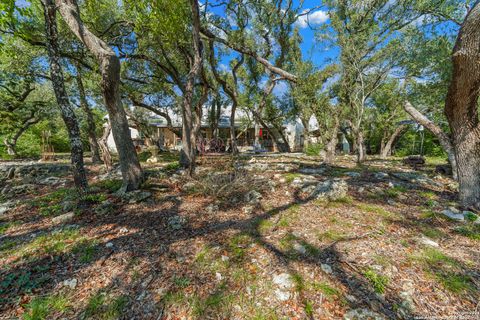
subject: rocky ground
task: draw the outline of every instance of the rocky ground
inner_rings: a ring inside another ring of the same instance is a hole
[[[455,200],[457,186],[449,177],[436,175],[431,164],[415,171],[396,160],[370,160],[359,168],[350,157],[338,158],[333,166],[322,165],[316,158],[293,154],[255,157],[243,156],[235,161],[223,156],[201,158],[195,179],[184,177],[171,155],[161,155],[161,163],[146,165],[148,179],[141,191],[119,196],[115,194],[120,184],[118,172],[104,173],[101,167],[90,165],[88,169],[92,193],[81,198],[73,192],[71,179],[63,164],[0,163],[0,191],[0,319],[378,319],[418,319],[447,318],[478,319],[480,310],[480,225],[476,213],[459,210]]]

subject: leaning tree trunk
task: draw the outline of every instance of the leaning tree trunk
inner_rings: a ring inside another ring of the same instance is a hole
[[[7,149],[7,154],[14,157],[17,157],[16,147],[16,143],[14,143],[10,140],[7,138],[4,139],[4,144]]]
[[[47,50],[49,59],[51,80],[58,105],[60,109],[62,118],[67,128],[70,142],[71,152],[71,161],[73,169],[74,182],[76,187],[80,193],[86,192],[88,188],[86,173],[84,166],[83,153],[83,148],[81,140],[79,127],[77,119],[73,109],[70,104],[68,96],[65,88],[63,74],[60,62],[58,44],[58,36],[56,20],[56,10],[54,0],[41,0],[44,7],[45,26],[46,28]]]
[[[451,138],[442,129],[413,107],[409,101],[406,101],[404,105],[405,110],[412,118],[412,119],[426,128],[438,139],[440,144],[447,154],[450,163],[452,168],[453,179],[457,180],[458,173],[457,164],[457,160],[455,154],[455,150]]]
[[[101,163],[100,153],[96,135],[96,127],[92,111],[89,107],[87,101],[84,87],[79,64],[76,64],[77,74],[76,78],[77,86],[79,91],[80,105],[82,109],[86,116],[87,124],[87,132],[91,151],[92,155],[92,163]]]
[[[36,117],[34,113],[32,111],[32,113],[28,118],[23,121],[22,125],[15,134],[12,138],[6,138],[4,139],[4,143],[7,148],[7,154],[16,157],[17,155],[16,148],[17,142],[21,135],[31,126],[39,122],[40,119]]]
[[[392,150],[392,148],[394,144],[397,140],[405,131],[408,127],[405,125],[399,125],[390,136],[388,140],[384,145],[382,140],[382,146],[380,154],[380,158],[384,159],[389,156],[391,156]]]
[[[452,54],[453,69],[451,81],[446,98],[445,111],[452,133],[452,138],[457,164],[459,187],[459,200],[463,206],[473,208],[480,209],[480,126],[478,113],[480,89],[480,5],[478,1],[467,15],[460,29]]]
[[[130,133],[127,117],[122,105],[121,97],[119,88],[120,82],[120,62],[114,51],[102,40],[88,30],[81,20],[78,5],[76,0],[55,0],[59,11],[70,29],[97,59],[99,63],[102,80],[101,83],[101,89],[109,115],[109,119],[112,127],[112,133],[118,152],[123,181],[121,192],[138,189],[143,180],[143,174]]]

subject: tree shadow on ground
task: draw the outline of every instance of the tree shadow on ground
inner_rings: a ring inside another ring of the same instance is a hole
[[[108,264],[109,259],[121,259],[126,253],[131,259],[138,258],[145,259],[148,263],[141,280],[134,283],[120,285],[120,291],[131,297],[122,312],[131,316],[139,316],[142,314],[132,314],[133,310],[141,312],[142,304],[136,298],[146,289],[141,284],[153,273],[157,278],[162,269],[160,257],[169,257],[176,260],[179,256],[174,246],[185,242],[204,237],[222,246],[228,246],[228,239],[222,239],[221,235],[231,231],[248,235],[276,258],[277,262],[285,268],[292,276],[296,273],[291,263],[299,263],[319,267],[327,260],[332,266],[332,273],[327,276],[343,284],[348,290],[348,294],[356,298],[352,301],[348,301],[348,308],[368,307],[383,315],[387,319],[399,318],[396,308],[402,303],[402,299],[389,291],[384,298],[378,296],[368,282],[361,275],[358,269],[351,265],[337,248],[338,244],[360,240],[359,236],[341,239],[324,248],[318,248],[310,244],[308,239],[300,239],[314,249],[315,254],[293,255],[274,244],[262,235],[259,225],[259,221],[276,217],[282,212],[298,205],[307,204],[315,199],[310,197],[302,197],[297,190],[290,202],[265,211],[257,207],[248,218],[234,218],[230,216],[224,219],[213,219],[196,226],[188,222],[181,229],[173,230],[169,224],[172,217],[183,216],[183,200],[175,194],[163,196],[160,203],[156,202],[149,204],[137,212],[130,210],[104,216],[99,216],[89,213],[75,220],[81,227],[94,228],[101,230],[97,235],[99,242],[95,246],[96,250],[87,262],[77,263],[79,256],[71,250],[28,260],[18,264],[4,266],[0,267],[0,278],[12,273],[20,278],[23,273],[38,269],[39,271],[32,274],[32,278],[38,278],[48,274],[47,282],[43,282],[28,291],[20,292],[17,287],[3,290],[0,297],[9,301],[0,310],[6,310],[20,296],[29,292],[47,294],[52,293],[57,284],[92,267],[100,268]],[[109,284],[96,291],[105,292],[114,287],[118,289],[123,272],[118,272]],[[150,311],[154,319],[164,312],[164,306],[160,304]],[[418,229],[418,224],[401,221],[403,227]],[[200,277],[194,281],[198,286],[210,280]],[[462,264],[461,269],[464,274],[475,272]],[[418,315],[409,312],[404,318],[412,318]],[[113,243],[113,248],[108,248],[104,245],[107,241]],[[180,262],[186,270],[190,267],[188,262]],[[80,314],[87,313],[88,305]],[[173,275],[162,275],[169,278]],[[125,232],[120,231],[125,228]]]

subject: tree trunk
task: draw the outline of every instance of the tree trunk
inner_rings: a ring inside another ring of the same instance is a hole
[[[334,162],[335,158],[336,147],[338,143],[338,132],[340,124],[340,120],[337,114],[335,117],[334,127],[332,129],[331,133],[330,138],[325,148],[325,157],[324,162],[328,164],[330,164]]]
[[[234,102],[233,100],[230,118],[230,131],[231,149],[232,155],[234,155],[238,154],[238,150],[237,141],[235,130],[235,116],[237,105],[236,99]]]
[[[119,87],[120,83],[120,62],[114,51],[102,40],[88,30],[81,20],[78,6],[76,0],[55,0],[60,13],[71,30],[96,58],[99,62],[100,72],[102,77],[101,86],[102,92],[109,115],[109,119],[112,127],[112,133],[118,152],[123,181],[122,188],[118,191],[123,192],[138,189],[143,180],[143,174],[131,136],[129,127],[125,111],[122,105]]]
[[[6,138],[4,140],[4,145],[6,146],[7,150],[7,154],[14,157],[17,157],[16,146],[16,144],[14,144]]]
[[[80,66],[79,63],[76,63],[77,74],[76,79],[78,90],[79,91],[80,105],[86,116],[87,124],[87,132],[89,140],[91,155],[92,153],[92,163],[101,163],[100,153],[96,135],[96,127],[92,111],[89,107],[88,104],[82,79]]]
[[[383,138],[382,141],[382,149],[381,147],[380,157],[383,159],[391,155],[392,148],[397,139],[401,136],[408,127],[405,125],[400,125],[402,126],[398,126],[389,138],[386,143],[383,143]]]
[[[366,153],[364,137],[363,132],[361,128],[352,128],[354,141],[355,143],[355,149],[357,158],[356,159],[357,164],[360,164],[364,162],[366,158]]]
[[[32,114],[28,118],[23,121],[22,125],[15,134],[12,138],[6,138],[4,139],[4,143],[7,148],[7,153],[12,156],[17,157],[16,146],[18,140],[23,133],[31,126],[39,122],[40,119],[36,117],[34,113],[32,111]]]
[[[104,128],[103,134],[101,138],[98,140],[98,144],[102,152],[101,153],[102,159],[107,171],[108,172],[112,170],[113,164],[112,157],[107,143],[108,135],[109,137],[111,131],[111,127],[110,122],[107,122]]]
[[[259,122],[257,118],[255,116],[254,118],[254,129],[255,133],[254,144],[254,152],[257,153],[260,151],[260,130],[261,130]]]
[[[467,15],[460,29],[452,54],[453,69],[451,82],[447,94],[445,106],[445,113],[449,122],[452,133],[452,138],[457,164],[459,187],[459,200],[463,207],[480,209],[480,133],[478,109],[479,104],[480,84],[480,3],[478,1]]]
[[[71,152],[71,160],[73,171],[74,182],[76,187],[80,193],[84,193],[88,190],[88,186],[83,157],[83,150],[78,122],[73,109],[70,104],[69,99],[64,84],[64,80],[58,52],[58,36],[56,20],[56,10],[54,0],[41,0],[44,7],[45,26],[46,28],[47,50],[49,59],[51,80],[58,105],[60,109],[62,118],[67,128],[70,142]]]
[[[199,8],[197,0],[189,0],[192,13],[192,25],[193,23],[192,34],[193,61],[188,74],[184,92],[184,96],[182,108],[182,118],[183,122],[182,131],[182,150],[180,156],[180,163],[183,167],[188,169],[188,175],[193,175],[195,168],[196,152],[195,148],[196,144],[196,134],[198,130],[194,129],[194,124],[192,108],[193,108],[194,84],[195,80],[200,74],[202,66],[201,41],[200,38],[200,23]]]
[[[453,146],[451,138],[438,126],[421,113],[415,108],[411,104],[409,101],[406,101],[404,105],[405,110],[412,118],[412,119],[426,128],[433,134],[436,136],[440,144],[447,154],[450,163],[452,167],[453,178],[457,181],[457,172],[458,174],[457,162],[455,154],[455,150]]]

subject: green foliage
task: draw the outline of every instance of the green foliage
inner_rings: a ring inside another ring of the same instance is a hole
[[[94,186],[101,189],[102,190],[104,190],[110,193],[113,193],[120,189],[122,185],[122,180],[118,180],[107,179],[94,183],[93,186]]]
[[[370,282],[374,289],[376,293],[382,294],[385,293],[386,286],[388,285],[389,279],[385,276],[379,274],[374,271],[374,270],[370,268],[365,271],[364,272],[363,274],[368,281]]]
[[[96,252],[97,252],[98,248],[98,242],[94,240],[88,239],[83,239],[78,242],[75,245],[72,249],[72,253],[73,253],[80,256],[79,257],[80,262],[84,263],[88,263],[92,261]]]
[[[71,208],[64,208],[64,202],[69,202],[76,203],[78,200],[78,194],[75,189],[65,188],[60,188],[44,196],[40,197],[34,199],[29,201],[30,206],[39,208],[39,213],[44,216],[55,216],[63,213],[64,209],[71,210]]]
[[[29,303],[25,306],[26,310],[23,316],[23,320],[44,320],[48,319],[51,314],[55,312],[64,312],[68,310],[70,303],[66,297],[59,294],[60,295],[48,295],[44,297],[36,297]]]
[[[480,225],[476,224],[471,224],[466,226],[462,226],[455,228],[455,232],[459,234],[474,240],[480,240]]]
[[[180,164],[177,160],[176,162],[173,162],[169,163],[163,167],[165,171],[170,172],[176,171],[176,170],[180,169]]]
[[[463,293],[474,290],[474,286],[470,277],[464,269],[461,263],[455,259],[448,256],[436,249],[430,248],[423,251],[421,255],[415,256],[414,258],[421,262],[426,272],[430,274],[435,279],[446,289],[454,293]]]
[[[323,149],[324,149],[324,146],[321,144],[316,143],[312,143],[307,145],[304,151],[305,153],[306,154],[310,156],[318,156]]]
[[[319,282],[321,283],[316,282],[312,284],[313,289],[320,291],[329,299],[331,299],[337,297],[341,295],[341,293],[340,291],[329,284],[325,282]]]
[[[118,319],[122,314],[128,303],[128,298],[125,296],[119,296],[115,297],[108,295],[104,292],[100,292],[90,297],[88,301],[86,306],[85,313],[86,318],[92,318],[106,320],[111,320]]]

